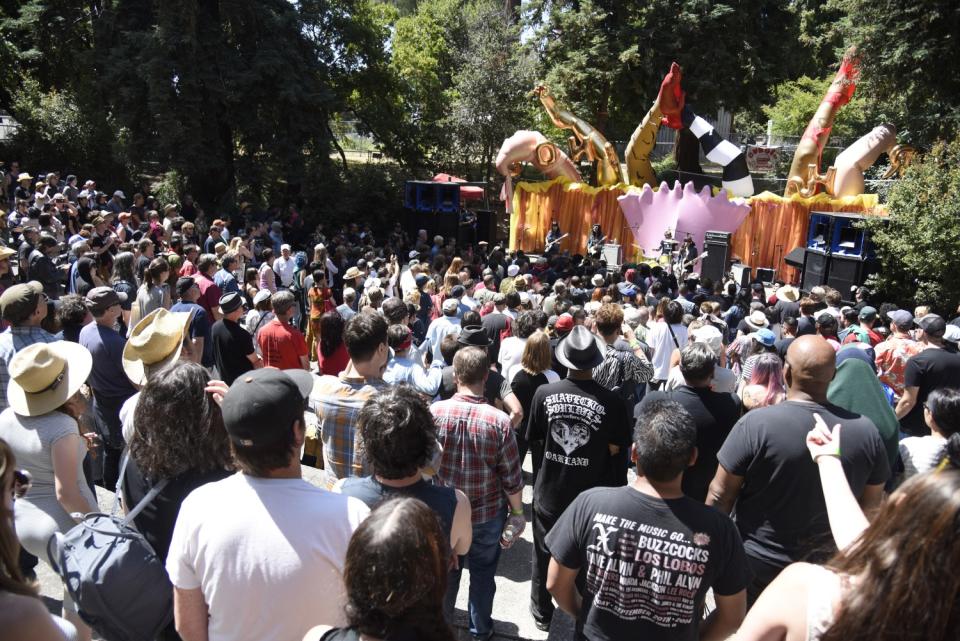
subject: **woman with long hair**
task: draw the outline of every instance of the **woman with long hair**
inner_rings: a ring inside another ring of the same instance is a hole
[[[254,305],[253,301],[259,291],[258,283],[259,279],[257,268],[249,267],[244,271],[243,288],[243,293],[248,307],[252,309]]]
[[[317,353],[317,346],[322,330],[320,320],[323,314],[334,307],[332,291],[328,286],[326,274],[322,269],[318,268],[313,271],[311,285],[307,292],[307,298],[309,309],[306,337],[308,352],[313,358]]]
[[[462,269],[464,264],[463,259],[459,256],[455,256],[452,260],[444,276],[445,284],[446,286],[447,279],[451,276],[455,276],[457,280],[456,283],[460,285],[460,279],[459,274]]]
[[[753,362],[750,379],[741,389],[740,394],[745,410],[777,404],[783,401],[786,395],[786,390],[783,378],[783,367],[782,362],[776,353],[762,353]]]
[[[97,501],[86,482],[82,463],[88,447],[79,430],[78,419],[85,411],[86,403],[80,391],[91,370],[92,358],[89,351],[79,344],[60,341],[52,343],[35,343],[21,350],[11,359],[9,367],[10,380],[7,391],[9,407],[0,414],[0,438],[5,440],[17,461],[32,477],[31,491],[16,503],[15,528],[21,544],[30,554],[46,560],[47,541],[57,532],[64,533],[77,525],[73,513],[85,514],[97,510]],[[78,629],[79,639],[90,640],[91,632],[79,616],[68,591],[63,589],[63,616]]]
[[[318,368],[321,375],[337,375],[345,369],[350,359],[343,338],[345,323],[340,314],[335,311],[324,312],[320,319],[320,338],[317,353]]]
[[[169,287],[167,283],[171,270],[168,262],[162,256],[153,259],[144,271],[143,280],[138,290],[132,311],[130,327],[134,326],[151,312],[161,307],[169,310],[171,306],[171,297]]]
[[[166,559],[175,522],[182,502],[190,492],[204,484],[225,478],[235,471],[229,439],[224,427],[220,407],[205,389],[211,378],[205,368],[193,362],[178,361],[152,376],[141,391],[134,415],[136,430],[129,447],[130,456],[122,482],[123,501],[127,509],[131,509],[160,481],[167,480],[166,484],[157,496],[133,521],[162,560]]]
[[[810,641],[901,641],[905,639],[944,641],[956,639],[960,616],[958,597],[960,593],[960,547],[956,543],[960,533],[960,433],[947,440],[936,469],[909,479],[885,501],[871,520],[867,520],[851,490],[838,455],[843,438],[837,425],[831,431],[821,419],[807,437],[807,445],[819,470],[830,526],[839,552],[823,566],[805,563],[791,564],[766,588],[746,617],[735,638],[739,641],[784,641],[801,638]]]
[[[520,363],[511,367],[507,374],[507,379],[523,410],[523,416],[529,416],[533,397],[539,386],[559,381],[559,375],[551,369],[553,357],[549,337],[545,331],[537,329],[525,340]],[[529,445],[525,437],[525,422],[519,428],[514,430],[519,452],[519,460],[523,461]],[[534,479],[537,474],[543,454],[542,449],[535,446],[532,457]]]
[[[651,389],[659,389],[668,378],[671,365],[674,358],[674,352],[678,353],[687,343],[687,328],[682,324],[683,318],[683,308],[679,302],[664,298],[657,304],[657,318],[648,332],[647,337],[647,343],[653,351],[654,356],[651,362],[654,367],[654,374],[650,384]]]
[[[455,635],[443,617],[443,604],[448,572],[450,549],[436,515],[425,503],[413,498],[397,498],[384,503],[372,511],[354,533],[347,549],[344,576],[347,597],[346,614],[348,626],[344,628],[317,627],[307,633],[303,641],[454,641]]]
[[[16,639],[29,639],[33,641],[63,641],[77,637],[73,625],[50,615],[33,586],[22,575],[18,561],[20,545],[13,527],[16,500],[25,496],[31,485],[31,480],[24,471],[16,469],[16,459],[8,444],[0,438],[0,628],[3,632],[3,638]]]
[[[75,288],[78,295],[85,296],[92,289],[102,284],[96,274],[96,261],[91,258],[85,256],[77,259],[76,280],[76,284]]]
[[[135,258],[133,252],[120,252],[115,256],[111,272],[110,283],[114,290],[127,296],[127,300],[121,303],[123,323],[128,327],[133,302],[138,288],[138,282],[135,275]]]

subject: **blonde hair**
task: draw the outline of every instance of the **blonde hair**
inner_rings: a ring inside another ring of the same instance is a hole
[[[537,330],[532,335],[527,338],[521,358],[521,366],[524,371],[531,375],[536,375],[550,369],[552,365],[552,355],[549,340],[549,336],[541,330]]]
[[[429,294],[436,294],[436,282],[432,279],[430,279],[424,284],[423,291]]]

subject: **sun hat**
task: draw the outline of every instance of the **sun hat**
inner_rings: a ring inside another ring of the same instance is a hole
[[[592,369],[604,361],[605,345],[599,337],[593,334],[582,325],[578,325],[573,328],[568,335],[559,342],[556,352],[556,359],[563,365],[570,369],[580,371]]]
[[[0,260],[7,259],[12,256],[17,254],[17,251],[3,245],[0,245]]]
[[[305,402],[313,388],[314,377],[311,373],[301,369],[281,370],[268,367],[247,372],[235,380],[222,400],[222,416],[227,433],[236,444],[246,447],[270,445],[285,437],[295,420],[304,420]]]
[[[604,283],[604,279],[601,274],[597,273],[592,276],[591,280],[591,284],[595,287],[601,287]]]
[[[18,175],[17,181],[19,182],[25,180],[32,180],[35,178],[27,172],[23,172]]]
[[[747,324],[756,329],[768,326],[769,322],[763,311],[759,310],[754,310],[746,320]]]
[[[123,369],[130,381],[137,385],[143,386],[152,374],[175,362],[179,359],[190,322],[194,316],[194,312],[171,312],[163,308],[158,308],[139,321],[134,327],[124,347],[121,360]]]
[[[718,328],[713,325],[708,324],[698,328],[690,333],[690,337],[692,342],[702,343],[706,345],[718,356],[719,356],[723,347],[722,338],[722,334]]]
[[[770,330],[766,328],[761,328],[751,334],[750,333],[751,339],[762,344],[767,347],[771,347],[775,344],[776,338],[775,334]]]
[[[508,266],[507,273],[509,277],[516,277],[520,270],[520,266],[513,264]]]
[[[362,272],[355,266],[351,266],[351,267],[347,269],[344,275],[344,280],[348,281],[363,276]]]
[[[91,371],[92,357],[89,351],[80,344],[64,341],[58,341],[51,343],[35,343],[20,350],[10,361],[8,371],[10,378],[7,390],[8,403],[15,413],[24,416],[38,416],[49,413],[62,405],[76,393],[85,382]]]
[[[775,295],[778,300],[785,300],[791,302],[795,302],[799,300],[800,292],[795,286],[788,284],[776,289]]]

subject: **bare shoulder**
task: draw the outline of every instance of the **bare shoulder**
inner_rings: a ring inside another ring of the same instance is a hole
[[[60,641],[65,639],[41,600],[35,597],[8,593],[0,593],[0,628],[4,633],[4,638],[19,639],[31,639],[35,641]]]

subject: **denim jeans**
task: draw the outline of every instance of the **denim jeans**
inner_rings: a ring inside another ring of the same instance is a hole
[[[448,586],[445,599],[445,611],[448,617],[452,614],[456,602],[464,560],[466,560],[469,568],[470,578],[468,607],[469,613],[469,630],[472,636],[483,639],[489,636],[493,630],[492,609],[496,587],[494,579],[501,551],[499,542],[506,519],[506,513],[504,512],[494,518],[480,524],[474,524],[472,528],[473,536],[472,543],[467,555],[460,557],[460,569],[451,572],[448,578]]]

